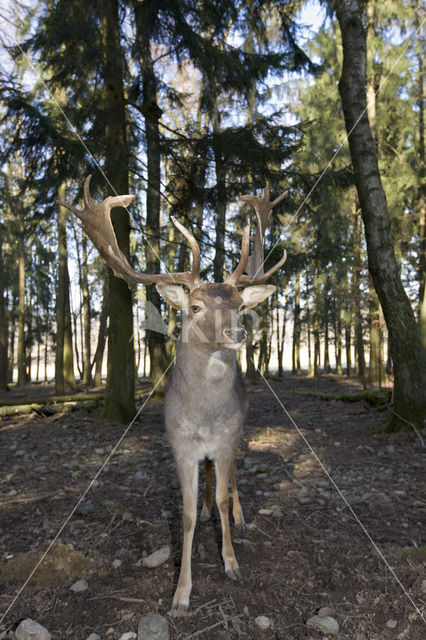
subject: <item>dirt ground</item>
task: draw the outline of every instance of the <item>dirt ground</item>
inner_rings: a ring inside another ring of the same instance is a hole
[[[234,545],[244,581],[235,584],[224,576],[220,550],[220,525],[216,509],[211,520],[196,527],[193,556],[193,588],[189,612],[184,618],[168,618],[172,640],[195,638],[203,640],[245,639],[316,640],[333,637],[342,640],[419,640],[425,637],[425,625],[415,608],[424,613],[426,597],[425,546],[425,450],[414,433],[388,435],[379,430],[388,416],[362,403],[326,401],[302,394],[313,390],[337,393],[361,389],[355,378],[331,376],[316,380],[287,376],[281,381],[269,380],[275,395],[263,383],[250,388],[250,407],[238,456],[238,480],[247,527],[244,532],[233,530]],[[110,425],[98,419],[99,410],[89,413],[81,411],[44,417],[36,415],[6,418],[0,422],[1,502],[0,529],[0,618],[13,602],[0,627],[0,637],[5,637],[21,618],[33,617],[50,631],[53,640],[85,640],[93,631],[106,640],[116,640],[126,631],[136,631],[139,617],[152,611],[167,617],[178,575],[181,549],[180,495],[172,453],[164,437],[161,400],[150,400],[105,466],[104,462],[126,428],[122,425]],[[306,621],[322,606],[332,606],[341,629],[334,637],[305,626]],[[170,559],[155,570],[142,567],[142,556],[167,545],[172,548]],[[57,541],[18,598],[12,602],[30,572],[66,521]],[[273,627],[263,632],[256,626],[255,618],[267,615]],[[78,594],[70,590],[70,585],[85,577],[89,588]],[[95,475],[96,479],[75,512],[69,516]],[[36,387],[27,392],[33,397],[48,391]],[[200,473],[200,506],[204,476]],[[12,399],[13,390],[0,399]],[[331,483],[325,468],[339,489]]]

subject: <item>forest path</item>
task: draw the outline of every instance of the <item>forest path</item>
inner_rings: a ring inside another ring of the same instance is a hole
[[[318,640],[325,635],[306,626],[305,622],[320,606],[332,606],[341,629],[335,638],[361,640],[423,639],[423,624],[414,607],[424,607],[426,592],[424,533],[426,502],[424,479],[425,453],[414,433],[386,435],[379,430],[387,416],[363,403],[325,401],[298,393],[316,391],[337,393],[361,390],[358,379],[332,375],[316,380],[287,376],[269,383],[415,603],[410,602],[315,457],[264,382],[250,388],[250,410],[239,452],[238,472],[241,500],[248,528],[243,532],[232,531],[243,580],[240,584],[225,580],[220,553],[220,528],[216,510],[211,521],[196,527],[193,557],[193,591],[189,613],[185,618],[170,620],[171,640],[182,640],[199,631],[201,639],[266,638]],[[53,639],[84,640],[94,631],[104,639],[116,640],[126,631],[136,630],[139,616],[152,611],[167,615],[177,577],[181,550],[180,495],[171,451],[164,438],[161,400],[150,400],[60,536],[61,545],[55,545],[5,620],[7,624],[31,616],[49,629]],[[54,536],[124,431],[124,425],[111,425],[97,419],[97,413],[78,412],[45,417],[23,416],[0,421],[1,499],[0,532],[0,580],[2,584],[1,611],[5,610],[37,559],[38,549]],[[166,545],[172,547],[171,559],[156,569],[142,567],[141,556]],[[87,578],[89,588],[81,593],[70,592],[69,587],[78,578]],[[257,616],[266,615],[275,627],[261,632],[254,622]]]

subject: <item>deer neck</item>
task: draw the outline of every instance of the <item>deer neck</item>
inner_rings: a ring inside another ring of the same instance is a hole
[[[177,346],[175,370],[177,374],[182,376],[194,389],[200,389],[202,383],[213,384],[229,389],[233,385],[237,371],[236,351],[222,348],[215,350],[203,345],[201,348],[191,342],[187,343],[179,341]]]

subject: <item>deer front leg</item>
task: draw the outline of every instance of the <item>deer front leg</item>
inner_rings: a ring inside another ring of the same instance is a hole
[[[232,544],[229,523],[229,495],[228,490],[231,471],[232,469],[233,459],[220,458],[215,461],[216,481],[216,500],[220,515],[222,528],[222,555],[224,562],[225,572],[228,577],[234,580],[241,580],[241,575]]]
[[[245,528],[245,522],[242,509],[240,502],[236,479],[236,464],[234,459],[232,464],[230,480],[231,481],[231,485],[233,501],[233,516],[236,527],[242,530]]]
[[[212,504],[212,462],[206,456],[205,461],[205,495],[201,512],[200,519],[203,522],[209,520],[211,514]]]
[[[174,596],[170,614],[174,616],[180,616],[184,614],[189,604],[189,599],[192,587],[191,566],[191,561],[192,545],[197,513],[198,479],[198,464],[188,463],[181,461],[177,461],[178,472],[182,491],[183,501],[183,545],[181,567],[178,583]]]

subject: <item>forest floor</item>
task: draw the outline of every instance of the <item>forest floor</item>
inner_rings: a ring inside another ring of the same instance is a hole
[[[3,418],[0,423],[0,587],[0,617],[13,604],[0,626],[0,638],[14,637],[10,632],[18,621],[29,616],[44,625],[56,640],[84,640],[93,632],[105,640],[118,640],[124,632],[136,631],[139,617],[152,611],[168,618],[171,640],[198,638],[207,640],[244,639],[317,640],[333,637],[342,640],[419,640],[424,637],[424,623],[415,609],[426,610],[425,542],[425,450],[414,433],[387,434],[381,429],[388,416],[361,402],[326,401],[304,394],[316,391],[337,393],[360,390],[357,379],[330,375],[316,380],[288,376],[269,382],[277,397],[264,384],[250,387],[250,407],[238,456],[238,480],[247,527],[244,532],[233,529],[234,544],[243,579],[239,584],[224,577],[220,549],[220,523],[215,509],[211,521],[196,526],[193,556],[193,589],[188,614],[181,618],[167,617],[178,576],[181,548],[181,498],[171,450],[164,437],[161,399],[149,401],[72,516],[67,518],[125,430],[125,426],[108,424],[98,418],[99,411],[59,413],[47,417],[32,415]],[[307,627],[306,621],[326,605],[341,627],[335,636]],[[154,570],[142,566],[142,555],[168,545],[171,549],[170,559]],[[17,599],[13,598],[66,520],[60,536]],[[259,615],[267,616],[272,626],[263,632],[254,622]],[[84,577],[89,587],[80,593],[70,590],[71,584]],[[0,398],[13,400],[14,389]],[[33,398],[42,387],[27,390]],[[202,500],[203,472],[200,476],[200,505]],[[286,414],[278,398],[290,414],[298,430]],[[331,483],[327,471],[339,489]]]

